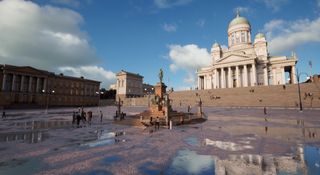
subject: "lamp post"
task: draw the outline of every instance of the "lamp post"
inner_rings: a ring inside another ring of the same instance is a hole
[[[46,114],[48,114],[49,100],[50,95],[56,93],[54,92],[56,91],[52,90],[47,93],[46,104]],[[45,93],[45,90],[42,90],[43,93]]]
[[[303,74],[307,75],[308,78],[310,76],[306,73],[304,72],[300,72],[300,74],[297,68],[297,72],[296,76],[297,74],[298,88],[299,102],[299,106],[301,113],[303,110],[303,109],[301,97],[300,82],[300,76]]]

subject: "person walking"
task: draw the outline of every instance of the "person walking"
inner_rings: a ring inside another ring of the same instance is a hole
[[[100,109],[100,121],[102,124],[103,115],[102,111]]]
[[[80,113],[76,113],[77,126],[79,127],[80,123],[81,117]]]
[[[160,120],[158,116],[157,115],[156,121],[156,125],[154,126],[158,128],[159,131],[160,125]]]
[[[4,119],[6,118],[6,114],[5,111],[3,111],[2,116],[3,120]]]
[[[269,121],[267,119],[267,111],[266,107],[264,107],[264,111],[265,121]]]

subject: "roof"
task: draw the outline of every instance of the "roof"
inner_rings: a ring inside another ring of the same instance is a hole
[[[138,74],[134,73],[133,73],[126,71],[122,70],[116,74],[117,76],[126,74],[127,75],[128,75],[134,76],[142,78],[144,77]]]
[[[55,74],[54,72],[50,72],[45,70],[38,69],[30,66],[17,66],[5,64],[0,64],[0,69],[10,70],[15,72],[20,72],[22,73],[28,70],[30,70],[35,73],[32,74],[38,73],[37,74],[44,76],[48,76],[58,78],[62,78],[78,80],[80,79],[82,80],[94,82],[99,83],[101,82],[99,81],[87,79],[81,76],[81,77],[66,76],[62,74]]]
[[[251,26],[249,22],[245,17],[241,17],[239,13],[237,13],[237,15],[229,24],[229,28],[236,25],[241,24],[246,24],[250,26]]]
[[[265,35],[262,33],[258,33],[255,37],[255,39],[258,39],[265,38]]]

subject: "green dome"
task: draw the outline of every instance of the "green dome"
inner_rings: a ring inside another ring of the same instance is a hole
[[[236,18],[233,19],[229,24],[229,28],[235,25],[242,24],[248,24],[250,27],[250,24],[248,20],[246,18],[242,17],[238,14],[237,14]]]
[[[262,33],[258,33],[255,37],[255,39],[258,39],[265,38],[265,35]]]

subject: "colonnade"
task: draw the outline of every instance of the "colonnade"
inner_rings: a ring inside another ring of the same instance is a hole
[[[2,91],[21,92],[34,92],[36,93],[41,92],[46,89],[47,82],[47,78],[27,75],[16,74],[10,73],[4,73],[3,77],[2,86]]]
[[[290,83],[295,84],[296,82],[295,65],[289,66],[285,66],[269,67],[269,71],[267,65],[262,65],[264,66],[259,67],[259,73],[255,64],[243,64],[245,65],[240,65],[224,67],[218,67],[213,70],[214,71],[206,74],[198,76],[198,85],[199,89],[213,89],[226,88],[245,87],[261,85],[273,85],[286,84],[286,79],[285,72],[289,72]],[[260,75],[258,80],[258,74]]]

